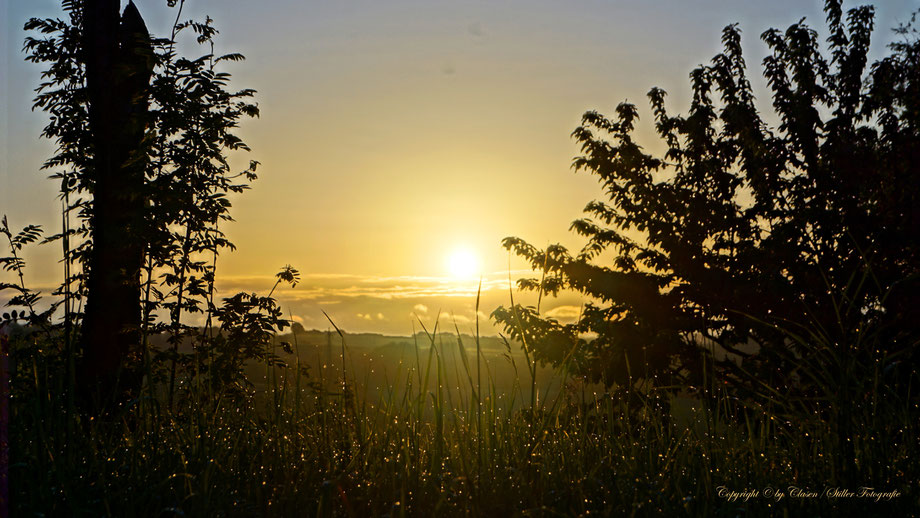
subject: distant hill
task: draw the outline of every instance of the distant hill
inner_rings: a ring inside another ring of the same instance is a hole
[[[403,347],[426,349],[430,347],[431,339],[424,332],[420,332],[413,336],[396,336],[373,333],[351,333],[343,331],[345,343],[347,348],[374,349],[384,347],[396,348]],[[296,333],[296,342],[301,346],[307,345],[322,347],[331,344],[336,347],[340,347],[342,338],[334,331],[325,331],[312,329]],[[500,337],[479,337],[480,349],[493,353],[506,351],[506,347]],[[446,344],[457,346],[457,334],[448,332],[439,333],[435,337],[435,345]],[[461,334],[460,338],[464,346],[475,351],[476,343],[476,337],[466,334]],[[292,333],[277,336],[278,340],[294,343],[295,335]],[[512,344],[512,349],[517,348]]]
[[[477,365],[481,365],[483,390],[492,390],[502,401],[501,405],[516,405],[529,398],[530,376],[525,358],[519,344],[513,342],[506,346],[500,337],[479,337],[481,357],[477,358],[476,337],[465,334],[439,333],[432,339],[423,332],[410,336],[396,336],[373,333],[344,333],[347,375],[353,388],[373,400],[393,393],[408,383],[416,384],[429,373],[428,389],[436,391],[438,372],[442,376],[441,385],[455,396],[469,398],[469,388],[479,380]],[[342,373],[342,339],[335,330],[330,332],[312,329],[276,336],[276,343],[285,342],[291,344],[294,354],[285,353],[280,346],[273,351],[289,364],[298,363],[309,366],[312,377],[324,381],[327,386],[337,387]],[[536,385],[540,400],[556,395],[563,380],[562,372],[547,366],[537,366]],[[264,368],[255,368],[250,371],[258,386],[258,380],[264,376]]]

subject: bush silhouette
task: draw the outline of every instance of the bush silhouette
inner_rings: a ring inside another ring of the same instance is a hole
[[[667,147],[661,157],[649,154],[632,138],[640,110],[629,102],[618,105],[614,118],[588,111],[573,134],[584,154],[574,160],[573,168],[597,175],[606,199],[589,203],[571,229],[588,239],[581,252],[572,253],[557,244],[541,250],[518,238],[505,238],[503,245],[528,260],[543,278],[518,281],[522,287],[550,294],[573,289],[589,299],[578,322],[565,325],[540,315],[536,307],[500,307],[493,315],[511,335],[523,337],[538,359],[558,364],[573,350],[569,364],[580,374],[609,385],[698,390],[707,395],[716,385],[743,400],[804,399],[814,403],[829,394],[847,394],[847,382],[877,371],[904,394],[911,376],[910,360],[917,357],[920,250],[920,45],[912,25],[897,28],[899,39],[883,58],[869,65],[868,56],[874,9],[862,6],[843,13],[840,1],[826,1],[828,55],[823,55],[818,34],[801,20],[784,31],[770,29],[760,36],[772,52],[763,60],[763,71],[772,101],[772,113],[764,117],[758,107],[742,53],[740,27],[730,24],[722,33],[723,52],[690,74],[692,97],[688,115],[671,115],[665,108],[665,92],[655,87],[648,93],[657,133]]]

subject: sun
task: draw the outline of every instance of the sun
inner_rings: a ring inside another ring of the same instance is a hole
[[[475,252],[467,248],[458,247],[451,251],[447,258],[446,262],[448,271],[452,277],[460,279],[468,279],[477,277],[481,273],[479,259]]]

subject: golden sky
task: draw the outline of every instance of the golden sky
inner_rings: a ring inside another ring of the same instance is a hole
[[[249,157],[263,162],[252,190],[234,199],[234,223],[225,229],[239,250],[221,257],[218,273],[225,296],[240,289],[268,292],[275,271],[288,262],[304,273],[301,284],[278,295],[304,326],[326,328],[323,308],[346,330],[409,334],[415,315],[432,320],[441,309],[462,327],[472,321],[479,272],[484,276],[482,314],[508,301],[509,255],[499,246],[502,237],[517,235],[540,247],[556,241],[577,249],[581,242],[567,230],[586,203],[602,195],[594,178],[569,169],[578,150],[569,136],[587,109],[609,113],[625,98],[640,105],[640,138],[650,150],[660,149],[651,134],[645,95],[653,85],[667,89],[672,112],[687,108],[689,70],[718,53],[721,27],[740,21],[748,64],[756,86],[764,50],[758,35],[768,27],[786,27],[804,16],[817,28],[823,27],[822,2],[709,0],[627,1],[296,1],[188,0],[183,18],[211,15],[220,31],[217,53],[242,52],[248,60],[230,66],[236,88],[256,88],[262,118],[245,122],[240,134],[254,150]],[[14,227],[37,222],[57,232],[56,186],[38,168],[53,146],[38,139],[45,116],[29,109],[40,70],[21,59],[22,25],[30,16],[59,16],[55,2],[43,0],[2,0],[0,159],[0,208]],[[876,52],[892,37],[889,30],[920,6],[917,0],[877,1]],[[30,252],[29,282],[38,286],[53,285],[59,277],[55,246]],[[164,35],[173,15],[162,0],[138,0],[136,4],[153,32]],[[580,300],[570,295],[542,306],[562,320],[576,317]],[[511,261],[512,277],[520,276],[521,262]]]

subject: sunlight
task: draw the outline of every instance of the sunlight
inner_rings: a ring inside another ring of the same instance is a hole
[[[468,248],[456,248],[447,256],[447,269],[451,276],[458,279],[470,279],[476,277],[481,273],[480,268],[480,262],[477,254]]]

